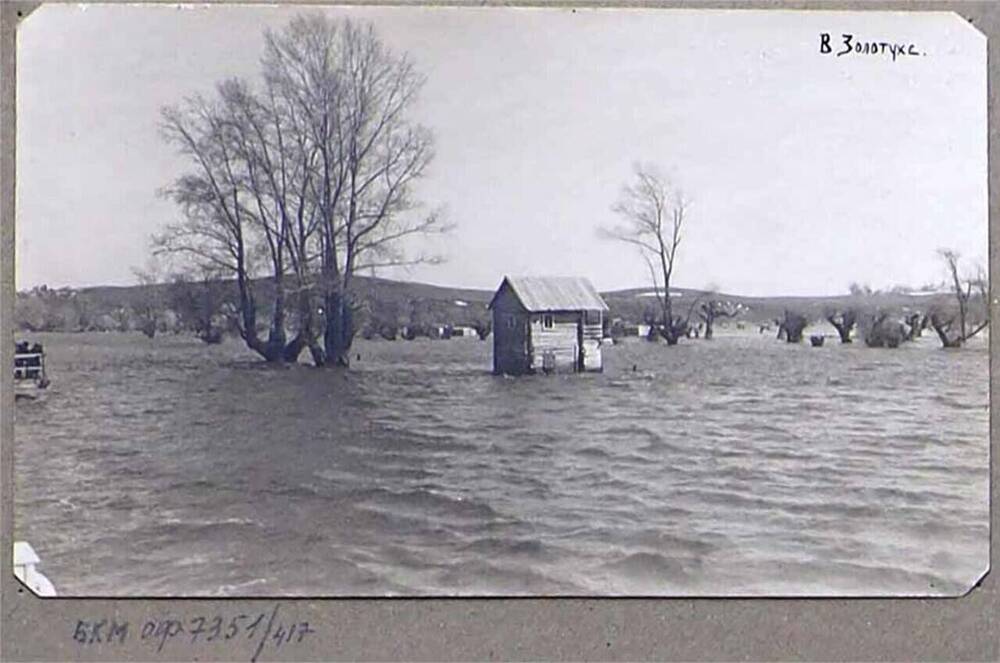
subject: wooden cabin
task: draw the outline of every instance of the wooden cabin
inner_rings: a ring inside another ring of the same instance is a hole
[[[492,313],[494,374],[520,375],[537,373],[603,371],[601,345],[604,320],[608,312],[608,307],[590,282],[584,278],[546,277],[505,277],[489,304]]]

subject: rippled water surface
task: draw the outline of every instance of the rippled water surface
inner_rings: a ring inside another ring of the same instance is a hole
[[[16,413],[16,536],[31,541],[60,594],[88,595],[711,594],[954,594],[966,590],[988,565],[988,355],[983,340],[961,351],[944,351],[929,337],[895,351],[855,346],[796,347],[754,334],[725,336],[670,348],[635,341],[606,349],[604,374],[513,378],[491,376],[491,343],[474,341],[363,342],[350,372],[261,366],[235,340],[213,348],[187,338],[76,334],[38,336],[48,348],[52,387],[44,402],[18,403]]]

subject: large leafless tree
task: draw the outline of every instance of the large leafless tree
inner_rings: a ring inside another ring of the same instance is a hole
[[[256,86],[241,80],[223,81],[211,100],[197,97],[163,112],[164,135],[191,159],[192,171],[178,178],[167,192],[181,207],[184,217],[160,236],[160,247],[230,270],[238,283],[241,332],[248,346],[270,361],[295,361],[306,347],[317,365],[346,365],[354,333],[351,278],[360,270],[437,260],[434,256],[406,254],[408,237],[446,230],[437,212],[421,213],[412,189],[434,156],[431,132],[409,118],[424,80],[406,56],[393,53],[370,26],[309,13],[295,17],[280,31],[266,31],[261,80]],[[273,302],[267,340],[259,338],[254,277],[266,273],[273,286]]]
[[[654,327],[670,346],[676,344],[687,332],[693,307],[684,315],[675,315],[671,286],[688,206],[685,196],[676,189],[650,164],[635,164],[632,181],[623,187],[618,200],[611,209],[621,218],[621,224],[600,229],[604,237],[621,241],[637,248],[648,267],[659,309],[659,318]]]
[[[989,288],[988,279],[983,268],[978,268],[974,276],[962,276],[959,271],[960,255],[953,250],[941,249],[939,254],[946,266],[955,302],[955,307],[936,306],[930,313],[929,320],[944,347],[961,347],[964,343],[987,327],[989,323]]]

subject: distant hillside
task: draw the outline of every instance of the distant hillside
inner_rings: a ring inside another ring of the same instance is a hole
[[[42,287],[16,294],[16,324],[19,329],[61,331],[135,329],[134,314],[153,301],[168,309],[176,295],[173,284],[50,289]],[[470,325],[486,322],[489,317],[486,307],[493,294],[492,290],[445,287],[421,283],[357,276],[355,282],[356,295],[364,304],[364,314],[383,323],[405,325],[417,322],[432,325]],[[749,297],[722,293],[711,296],[742,306],[741,318],[753,323],[769,322],[782,315],[785,309],[797,311],[814,320],[819,320],[827,309],[858,305],[897,312],[924,311],[932,304],[950,306],[951,295],[887,293],[825,297]],[[602,293],[610,309],[610,317],[630,322],[641,322],[645,316],[657,310],[657,300],[651,288],[636,288]],[[673,290],[676,312],[686,312],[694,300],[709,295],[705,291],[679,288]],[[259,307],[266,310],[270,305],[272,289],[269,281],[262,279],[255,284]],[[218,290],[220,297],[235,300],[235,283],[218,281],[212,287]]]
[[[177,284],[161,283],[156,285],[107,286],[49,289],[44,286],[17,293],[15,307],[15,324],[18,329],[32,331],[132,330],[139,327],[138,314],[152,305],[171,310],[179,308]],[[492,291],[460,288],[455,288],[361,276],[355,276],[354,292],[363,305],[362,322],[365,315],[392,325],[405,325],[419,318],[423,324],[473,325],[487,321],[489,316],[486,307],[492,295]],[[234,281],[218,281],[198,288],[210,287],[217,300],[235,302],[238,296]],[[255,280],[254,292],[259,308],[267,311],[273,299],[273,286],[268,279]],[[167,315],[165,324],[168,330],[176,327],[175,316]]]

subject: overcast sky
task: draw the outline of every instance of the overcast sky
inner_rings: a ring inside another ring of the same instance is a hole
[[[616,221],[610,209],[635,160],[657,163],[693,201],[675,279],[680,287],[718,286],[727,292],[755,295],[842,293],[851,282],[920,285],[944,276],[934,251],[947,246],[984,265],[987,253],[986,39],[954,14],[647,10],[575,10],[430,8],[340,8],[327,12],[371,20],[392,49],[409,52],[427,79],[415,116],[435,132],[437,155],[418,191],[428,206],[443,205],[456,230],[437,246],[448,255],[447,263],[391,276],[455,286],[494,288],[504,275],[586,275],[602,290],[648,285],[648,269],[630,247],[599,238],[595,228]],[[17,287],[133,283],[132,267],[145,263],[149,235],[178,214],[176,207],[155,195],[187,166],[158,135],[159,109],[231,75],[256,76],[264,27],[280,28],[296,10],[288,7],[46,6],[39,8],[18,31]],[[837,55],[845,32],[860,40],[913,44],[920,56]],[[820,54],[820,32],[832,32],[832,54]]]

